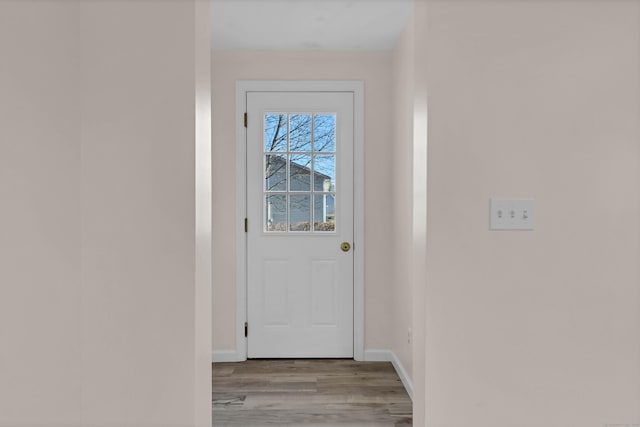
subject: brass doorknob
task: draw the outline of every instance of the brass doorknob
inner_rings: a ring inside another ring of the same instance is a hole
[[[347,252],[351,249],[351,247],[350,243],[346,242],[342,242],[340,247],[342,251]]]

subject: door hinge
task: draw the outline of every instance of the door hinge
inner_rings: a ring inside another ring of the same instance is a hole
[[[248,337],[248,322],[245,322],[244,325],[244,336],[247,337]]]
[[[244,229],[245,233],[248,232],[248,218],[245,218],[244,221]]]
[[[248,119],[246,111],[244,114],[244,127],[247,128]]]

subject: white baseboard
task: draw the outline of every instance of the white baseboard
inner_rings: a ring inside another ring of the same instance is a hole
[[[394,356],[392,350],[372,349],[366,349],[364,355],[365,356],[364,361],[380,361],[391,362]]]
[[[237,351],[233,350],[225,350],[221,351],[212,351],[212,363],[223,362],[240,362],[245,360]]]
[[[390,350],[373,349],[371,350],[365,350],[364,355],[364,361],[380,361],[391,362],[402,382],[410,398],[413,399],[413,384],[411,379],[408,375],[407,372],[399,359],[394,352]]]

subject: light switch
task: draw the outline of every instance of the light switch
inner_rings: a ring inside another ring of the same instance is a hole
[[[490,199],[490,230],[534,230],[534,199]]]

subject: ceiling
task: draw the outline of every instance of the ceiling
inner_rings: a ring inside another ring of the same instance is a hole
[[[249,50],[391,50],[406,24],[413,9],[414,0],[212,0],[212,45],[213,49]]]

